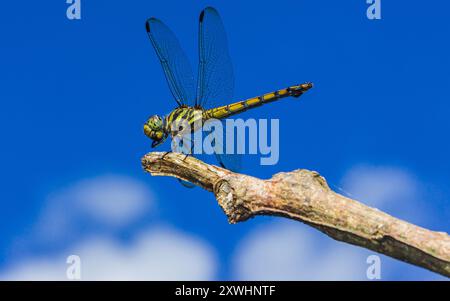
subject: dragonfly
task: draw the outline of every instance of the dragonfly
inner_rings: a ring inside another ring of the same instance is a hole
[[[229,103],[233,96],[234,80],[233,69],[228,49],[226,32],[220,16],[216,9],[212,7],[207,7],[199,14],[198,49],[199,55],[197,77],[197,81],[195,82],[192,69],[187,57],[174,33],[159,19],[152,17],[146,21],[146,30],[161,65],[170,90],[177,106],[165,116],[153,115],[144,124],[144,134],[152,140],[152,148],[159,146],[170,136],[172,138],[199,130],[197,124],[204,124],[207,120],[214,119],[223,120],[243,112],[290,96],[299,97],[313,86],[310,82],[291,86],[255,97],[236,102]],[[216,157],[220,165],[225,168],[236,171],[240,157],[217,152]],[[175,126],[185,121],[189,126],[183,131],[182,127]]]

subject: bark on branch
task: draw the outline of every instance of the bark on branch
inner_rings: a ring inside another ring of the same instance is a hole
[[[271,179],[263,180],[242,174],[238,174],[216,166],[210,165],[192,157],[174,153],[156,153],[146,154],[142,159],[142,166],[148,172],[154,175],[175,177],[195,184],[214,193],[217,200],[227,216],[230,223],[244,221],[256,215],[273,215],[282,216],[303,222],[321,231],[334,239],[363,247],[432,271],[450,277],[450,237],[447,233],[431,231],[409,223],[336,193],[330,189],[324,178],[316,172],[303,169],[275,174]]]

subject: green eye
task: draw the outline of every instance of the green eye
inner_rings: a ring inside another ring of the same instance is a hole
[[[161,118],[157,116],[152,116],[148,121],[148,126],[154,130],[160,130],[162,127],[162,122]]]

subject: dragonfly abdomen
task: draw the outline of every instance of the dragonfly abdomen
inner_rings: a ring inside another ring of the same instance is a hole
[[[233,115],[241,113],[249,109],[257,107],[267,103],[273,102],[286,97],[291,96],[298,97],[311,88],[312,88],[312,83],[304,83],[306,84],[295,85],[259,96],[238,102],[204,111],[204,119],[208,119],[212,118],[221,119],[229,117]]]

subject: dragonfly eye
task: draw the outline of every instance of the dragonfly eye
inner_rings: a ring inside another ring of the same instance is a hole
[[[144,125],[144,131],[145,135],[152,139],[152,140],[159,141],[163,140],[164,136],[163,120],[160,116],[156,115],[155,115],[151,117],[150,117]]]
[[[155,116],[150,117],[147,122],[146,124],[153,130],[155,131],[159,131],[162,130],[163,126],[163,121],[161,117],[157,115],[153,115]]]

